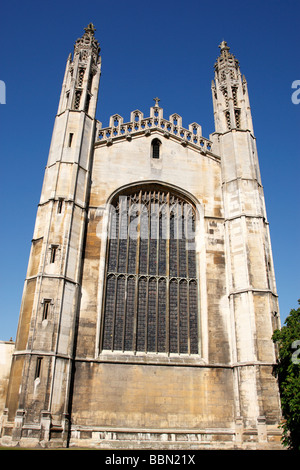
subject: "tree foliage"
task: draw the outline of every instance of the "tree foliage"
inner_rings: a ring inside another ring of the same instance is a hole
[[[274,374],[278,377],[281,400],[282,412],[284,420],[282,427],[283,431],[282,444],[292,450],[300,451],[300,307],[296,310],[292,309],[286,319],[283,327],[279,330],[275,330],[272,338],[278,349],[278,356],[277,363],[274,368]],[[300,300],[297,301],[300,305]]]

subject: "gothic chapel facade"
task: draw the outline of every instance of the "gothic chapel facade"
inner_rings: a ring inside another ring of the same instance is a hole
[[[78,446],[103,448],[180,449],[280,449],[280,401],[277,383],[271,372],[277,356],[271,338],[274,329],[279,327],[278,305],[269,232],[246,81],[226,42],[221,43],[212,86],[215,131],[208,139],[202,136],[201,126],[195,122],[184,128],[178,113],[165,118],[157,98],[147,118],[138,110],[132,111],[128,123],[119,115],[113,115],[106,129],[95,119],[101,64],[99,44],[94,35],[95,27],[90,23],[82,37],[76,41],[73,54],[68,57],[35,226],[5,406],[1,422],[1,441],[3,445],[40,446]]]

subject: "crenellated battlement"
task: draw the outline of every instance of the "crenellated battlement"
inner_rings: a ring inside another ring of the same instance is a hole
[[[182,117],[174,112],[168,119],[164,118],[163,113],[163,109],[157,105],[150,108],[150,117],[144,117],[144,114],[138,110],[132,111],[130,115],[130,121],[125,123],[123,117],[118,114],[114,114],[110,118],[108,127],[102,128],[102,123],[98,122],[96,137],[96,143],[103,142],[107,145],[111,145],[115,139],[126,138],[130,140],[133,136],[137,136],[142,134],[149,135],[155,130],[160,130],[165,137],[173,137],[180,141],[183,146],[189,145],[205,152],[212,151],[212,141],[202,136],[202,128],[198,123],[194,122],[188,125],[188,129],[182,127]],[[155,99],[156,103],[159,99]]]

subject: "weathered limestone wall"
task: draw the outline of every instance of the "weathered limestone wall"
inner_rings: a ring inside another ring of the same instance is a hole
[[[115,142],[109,146],[103,142],[96,143],[95,150],[92,177],[92,184],[90,206],[98,207],[105,203],[111,192],[122,186],[135,182],[142,182],[147,180],[164,182],[172,184],[189,192],[199,199],[200,203],[205,205],[206,216],[220,216],[221,204],[220,171],[219,167],[220,161],[218,157],[204,156],[197,150],[179,145],[172,137],[166,138],[162,132],[154,131],[148,136],[135,136],[129,141],[125,139]],[[151,141],[155,138],[159,138],[161,142],[159,159],[151,159]]]
[[[200,284],[200,315],[202,350],[197,362],[206,360],[211,364],[229,365],[231,359],[230,338],[229,305],[226,295],[226,278],[224,245],[224,227],[222,215],[220,160],[216,157],[205,155],[189,147],[185,147],[155,131],[149,136],[136,137],[108,146],[104,143],[96,144],[93,166],[89,213],[84,258],[82,288],[76,351],[76,365],[72,406],[72,426],[166,429],[170,428],[191,429],[210,427],[234,428],[234,397],[233,372],[231,368],[206,368],[191,366],[184,366],[182,358],[178,359],[181,365],[159,365],[160,358],[155,356],[153,364],[129,364],[134,359],[120,354],[105,359],[109,362],[103,363],[103,355],[99,354],[99,343],[104,265],[106,253],[105,238],[101,234],[106,231],[105,204],[113,192],[125,185],[147,181],[166,183],[190,194],[199,201],[199,232],[197,236],[197,249]],[[156,136],[161,140],[160,160],[150,158],[151,142]],[[90,362],[81,362],[82,358]]]
[[[1,414],[5,406],[6,397],[11,367],[12,357],[14,351],[15,345],[13,341],[0,341],[0,414]]]
[[[170,433],[172,429],[183,430],[196,430],[208,428],[229,428],[233,426],[232,418],[234,414],[233,377],[232,369],[211,369],[195,367],[131,364],[104,363],[100,364],[86,362],[76,364],[76,379],[73,398],[72,425],[77,426],[96,427],[108,427],[121,429],[130,428],[137,430],[151,430],[155,429]]]
[[[226,331],[228,327],[227,323],[225,294],[224,239],[220,178],[220,163],[218,158],[203,155],[198,151],[180,145],[171,138],[165,138],[160,132],[152,132],[150,136],[135,137],[130,141],[124,140],[109,146],[101,143],[96,145],[92,173],[92,182],[83,268],[82,293],[77,341],[77,357],[92,357],[97,356],[102,300],[104,265],[106,257],[105,237],[107,232],[106,203],[113,192],[130,183],[157,182],[165,183],[188,193],[199,202],[199,231],[197,238],[201,304],[202,313],[201,317],[202,327],[205,332],[203,342],[203,355],[208,356],[207,332],[208,328],[207,305],[212,312],[221,301],[220,319],[211,315],[209,320],[211,328]],[[217,347],[210,344],[210,351],[215,354],[214,361],[222,361],[230,356],[228,344],[220,349],[220,343]],[[155,137],[159,137],[162,143],[160,148],[161,156],[159,160],[150,158],[151,142]],[[223,336],[223,347],[228,340]],[[207,299],[207,288],[209,292],[210,303]],[[219,358],[215,355],[219,347]]]

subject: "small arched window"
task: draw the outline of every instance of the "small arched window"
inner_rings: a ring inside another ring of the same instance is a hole
[[[151,154],[152,158],[160,159],[160,149],[161,141],[158,139],[156,138],[152,141],[151,146]]]

